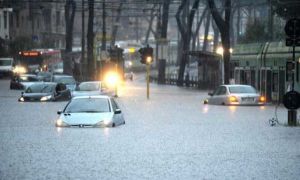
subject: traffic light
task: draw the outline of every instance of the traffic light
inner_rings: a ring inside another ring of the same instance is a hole
[[[139,53],[141,54],[141,61],[139,61],[143,64],[151,64],[153,61],[153,48],[152,48],[148,46],[147,47],[139,49]]]
[[[116,63],[121,61],[123,58],[123,51],[125,51],[121,48],[115,47],[117,48],[107,50],[109,51],[111,61]]]

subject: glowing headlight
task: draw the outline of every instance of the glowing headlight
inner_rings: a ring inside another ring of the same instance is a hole
[[[119,81],[119,77],[118,74],[114,73],[115,72],[111,72],[107,74],[105,78],[106,83],[111,86],[115,86],[118,82]]]
[[[238,99],[234,96],[230,96],[229,99],[230,102],[238,102]]]
[[[40,99],[42,101],[46,101],[51,99],[51,95],[47,95],[49,96],[45,96]]]
[[[18,101],[24,102],[24,98],[22,97],[18,99],[20,100]]]
[[[63,127],[68,125],[62,121],[64,120],[59,119],[57,120],[56,121],[56,126],[59,127]]]
[[[109,125],[111,122],[111,120],[104,120],[102,121],[104,125]]]
[[[27,71],[25,67],[20,66],[16,66],[13,70],[14,73],[19,73],[20,74],[28,72]]]

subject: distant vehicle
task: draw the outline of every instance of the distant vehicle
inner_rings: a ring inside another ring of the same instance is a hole
[[[58,120],[56,122],[56,127],[114,127],[119,125],[126,124],[122,113],[114,99],[107,96],[81,96],[79,97],[75,97],[68,103],[63,111],[56,112],[60,115]]]
[[[73,97],[78,96],[86,96],[99,95],[103,94],[101,83],[100,81],[87,81],[89,82],[84,82],[80,83],[72,93],[72,95]]]
[[[66,89],[66,86],[63,84],[59,84],[51,82],[39,82],[41,83],[32,84],[31,86],[27,87],[24,93],[23,92],[21,96],[19,99],[20,102],[31,101],[38,101],[42,102],[49,101],[60,101],[69,100],[71,99],[71,95],[70,90]]]
[[[0,76],[11,76],[13,71],[13,58],[0,58]]]
[[[53,74],[50,72],[44,71],[39,72],[37,73],[37,77],[40,81],[49,82],[50,82]]]
[[[249,85],[221,85],[212,93],[208,93],[211,97],[204,101],[205,104],[226,105],[264,105],[266,101],[265,97],[260,95],[255,88]]]
[[[18,74],[13,76],[10,82],[10,89],[25,89],[29,86],[35,83],[39,82],[39,80],[36,75],[32,74]]]
[[[25,51],[20,51],[18,56],[16,57],[15,62],[17,68],[16,71],[18,74],[18,69],[25,71],[29,73],[34,73],[38,71],[48,71],[48,70],[53,72],[57,71],[56,67],[58,67],[57,65],[62,63],[61,50],[53,49],[31,49],[33,50]]]
[[[76,82],[73,76],[67,75],[53,75],[52,78],[51,82],[61,83],[66,85],[67,89],[71,90],[69,91],[74,91],[76,87]]]

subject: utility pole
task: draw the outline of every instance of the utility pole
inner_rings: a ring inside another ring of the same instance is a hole
[[[102,44],[101,49],[102,51],[106,50],[106,13],[105,9],[106,10],[105,6],[106,6],[105,0],[103,0],[102,6],[103,10],[102,13],[103,11],[102,18],[102,24],[103,22],[102,27]]]
[[[83,80],[83,77],[86,78],[87,72],[87,63],[85,57],[84,59],[85,53],[85,19],[84,4],[84,0],[82,0],[82,29],[81,46],[81,64],[82,62],[81,69],[81,80]]]

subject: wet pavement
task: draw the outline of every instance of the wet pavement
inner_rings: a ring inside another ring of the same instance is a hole
[[[120,96],[117,100],[124,114],[126,125],[113,128],[55,128],[55,121],[58,116],[56,112],[64,107],[67,102],[27,103],[16,102],[22,91],[9,90],[9,81],[0,79],[0,179],[131,179],[273,179],[298,179],[300,175],[300,127],[286,127],[287,111],[282,107],[278,108],[278,118],[280,125],[271,127],[268,120],[274,117],[275,106],[255,106],[247,107],[202,105],[204,100],[208,92],[176,87],[151,84],[150,100],[146,99],[145,84],[141,78],[132,82],[128,82],[120,88]]]

